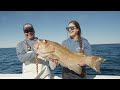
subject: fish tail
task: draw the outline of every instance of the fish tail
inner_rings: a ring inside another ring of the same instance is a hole
[[[105,61],[106,61],[106,59],[96,56],[89,56],[87,60],[86,61],[88,66],[89,66],[96,71],[96,72],[101,73],[100,70],[100,64]]]

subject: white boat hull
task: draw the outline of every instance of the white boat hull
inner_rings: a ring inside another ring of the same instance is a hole
[[[25,77],[21,74],[0,74],[0,79],[29,79],[29,76],[25,76]],[[87,78],[90,79],[120,79],[120,76],[108,75],[87,75]],[[61,74],[56,74],[52,76],[52,79],[62,79],[62,78]]]

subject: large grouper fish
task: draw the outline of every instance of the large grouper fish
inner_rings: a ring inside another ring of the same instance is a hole
[[[100,64],[106,60],[106,59],[103,58],[98,56],[88,56],[75,52],[73,52],[68,49],[64,46],[56,42],[48,40],[42,39],[38,39],[33,46],[34,50],[37,50],[38,52],[38,54],[45,53],[43,54],[48,54],[48,56],[46,57],[44,57],[44,59],[48,59],[48,57],[52,57],[50,58],[58,60],[58,64],[60,64],[60,65],[69,69],[72,70],[78,74],[81,74],[82,68],[81,70],[80,62],[84,63],[85,65],[90,67],[97,72],[100,73]]]

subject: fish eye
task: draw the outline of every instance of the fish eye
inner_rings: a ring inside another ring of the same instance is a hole
[[[43,40],[43,43],[47,43],[47,40]]]

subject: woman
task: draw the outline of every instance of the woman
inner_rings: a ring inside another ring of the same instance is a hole
[[[67,28],[65,29],[67,30],[69,35],[70,35],[70,37],[62,42],[63,45],[69,49],[74,52],[84,53],[86,55],[90,55],[88,56],[92,55],[92,52],[91,47],[87,39],[86,39],[82,37],[81,36],[81,29],[79,23],[76,21],[70,21]],[[62,76],[63,79],[84,79],[86,78],[86,74],[85,65],[84,63],[80,62],[80,64],[82,68],[82,73],[80,75],[71,70],[70,70],[67,68],[63,67],[63,71]]]

